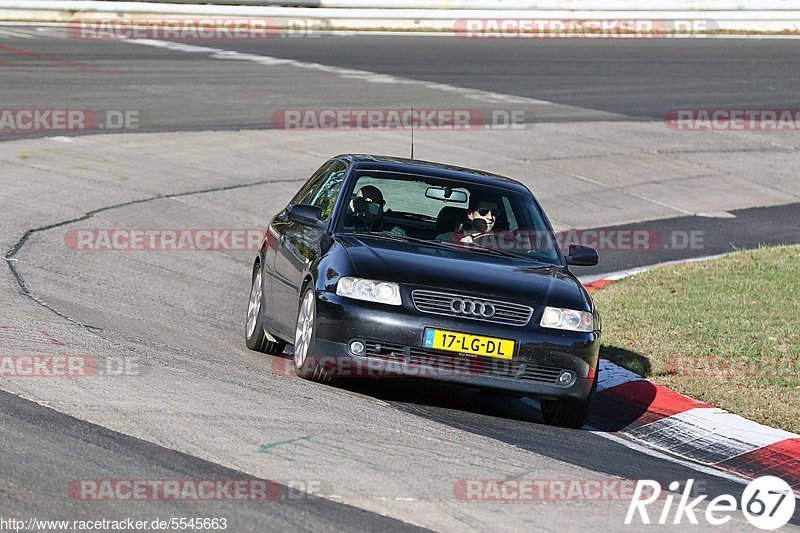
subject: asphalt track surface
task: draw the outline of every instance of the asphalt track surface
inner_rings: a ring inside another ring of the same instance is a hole
[[[402,36],[341,36],[315,34],[306,38],[277,38],[265,40],[188,40],[185,44],[315,63],[553,102],[559,104],[550,110],[498,103],[494,108],[526,110],[526,122],[625,119],[660,120],[669,110],[681,108],[800,109],[795,73],[800,67],[795,41],[723,40],[635,40],[626,42],[603,40],[479,40],[419,35],[411,41]],[[141,111],[140,131],[270,128],[274,109],[303,107],[364,108],[386,105],[387,100],[397,107],[446,108],[453,100],[446,94],[393,94],[385,85],[380,92],[367,84],[345,93],[337,90],[332,75],[307,76],[303,73],[261,72],[242,62],[209,61],[205,54],[188,54],[144,46],[123,46],[113,41],[70,38],[62,28],[42,28],[57,39],[0,37],[0,57],[5,67],[25,66],[3,80],[3,102],[8,107],[54,107]],[[45,83],[47,71],[58,71],[58,83]]]
[[[508,40],[432,37],[417,37],[411,46],[400,36],[341,38],[323,35],[323,43],[316,43],[311,39],[276,38],[265,46],[247,41],[238,41],[233,49],[249,53],[269,53],[281,57],[369,71],[551,101],[561,104],[635,117],[660,119],[668,109],[713,107],[766,109],[800,107],[800,101],[791,69],[800,66],[795,43],[788,41],[654,40],[641,39],[628,42],[602,40],[512,39]]]
[[[87,513],[86,502],[66,493],[64,489],[71,481],[87,474],[86,464],[81,464],[80,457],[91,462],[89,479],[218,479],[257,482],[252,476],[79,420],[0,390],[0,417],[3,429],[0,438],[4,450],[3,469],[3,511],[6,516],[47,517],[57,513],[59,520],[138,520],[150,523],[157,518],[169,521],[170,517],[191,516],[197,513],[198,503],[187,501],[164,502],[156,511],[146,501],[122,506],[116,501],[95,501]],[[229,501],[207,502],[203,509],[204,516],[228,517],[234,530],[306,531],[355,530],[409,531],[417,529],[405,523],[370,513],[322,498],[298,498],[296,491],[286,486],[269,484],[268,499],[251,502]]]
[[[476,42],[433,37],[322,37],[318,39],[278,40],[266,42],[190,43],[381,73],[549,101],[564,106],[545,116],[525,114],[535,121],[613,120],[613,116],[657,120],[673,107],[800,107],[796,89],[796,44],[780,41],[686,41],[626,43],[604,42]],[[270,79],[234,62],[211,61],[189,54],[123,43],[10,37],[0,41],[3,107],[134,109],[142,111],[142,131],[270,128],[269,113],[292,99],[299,105],[325,107],[354,106],[366,99],[376,106],[382,101],[371,86],[341,95],[323,74],[314,73],[303,80]],[[240,478],[250,474],[171,449],[177,443],[154,444],[113,431],[6,393],[0,393],[4,453],[0,505],[3,514],[88,518],[86,503],[68,499],[63,489],[68,480],[79,478]],[[708,495],[741,494],[742,484],[586,431],[573,431],[545,426],[535,407],[510,397],[420,383],[357,382],[335,389],[300,386],[304,394],[323,395],[338,409],[369,408],[374,399],[407,416],[470,434],[595,472],[630,479],[702,479]],[[702,249],[610,254],[595,274],[766,243],[798,242],[799,205],[736,210],[736,218],[684,217],[630,224],[624,228],[660,231],[704,230],[707,246]],[[143,314],[153,314],[152,322],[126,325],[80,301],[80,293],[105,279],[91,263],[59,266],[54,273],[40,267],[55,259],[47,253],[61,238],[42,230],[17,250],[27,265],[20,268],[32,293],[44,296],[52,309],[114,338],[114,330],[148,348],[174,344],[174,337],[147,329],[170,314],[148,307]],[[226,516],[236,520],[236,530],[400,530],[420,522],[413,516],[403,517],[405,523],[326,498],[286,500],[269,507],[238,503],[203,509],[205,516]],[[238,348],[242,320],[233,312],[242,307],[247,288],[226,293],[208,292],[209,299],[223,295],[222,308],[234,315],[216,323],[194,324],[194,332],[206,328],[221,333],[214,350]],[[123,507],[101,503],[90,509],[94,517],[175,515],[186,506],[161,502]],[[108,225],[158,220],[167,207],[157,200],[108,210]],[[213,355],[191,370],[202,380],[220,374],[227,380],[226,360]],[[418,94],[396,105],[447,106],[448,96],[432,95],[420,103]],[[237,359],[235,363],[258,375],[258,359]],[[161,281],[180,275],[179,268],[164,262]],[[225,198],[231,209],[247,200],[245,194]],[[162,354],[171,365],[196,363]],[[150,307],[160,300],[148,293],[140,300]],[[60,279],[76,279],[75,289],[58,285]],[[532,509],[529,523],[537,524],[538,510]],[[204,306],[198,319],[213,314]],[[77,279],[88,265],[88,279]],[[17,65],[11,77],[2,70]],[[32,223],[28,230],[53,223]],[[126,292],[137,292],[133,279]],[[800,510],[792,522],[800,525]],[[284,393],[299,383],[292,380]]]

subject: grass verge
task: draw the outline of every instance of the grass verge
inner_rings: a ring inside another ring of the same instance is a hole
[[[766,425],[800,433],[800,246],[782,246],[735,253],[716,260],[657,269],[624,279],[596,292],[594,296],[603,318],[602,356],[674,390]]]

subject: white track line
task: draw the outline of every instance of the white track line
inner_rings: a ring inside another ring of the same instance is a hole
[[[616,434],[594,429],[590,426],[585,426],[591,433],[614,442],[622,445],[630,449],[652,457],[665,460],[688,468],[707,475],[732,481],[743,486],[749,484],[752,480],[748,478],[741,477],[731,472],[706,466],[669,455],[647,447],[633,441],[627,439]],[[795,499],[800,501],[800,493],[795,492]]]
[[[710,476],[721,478],[738,483],[742,485],[747,485],[751,480],[723,470],[703,465],[689,460],[685,460],[680,458],[645,446],[617,434],[599,429],[587,423],[582,430],[612,441],[633,450],[658,459],[678,464],[685,467]],[[524,398],[520,401],[539,408],[539,404],[537,401],[529,398]]]
[[[36,27],[33,34],[38,36],[43,35],[54,38],[62,39],[66,39],[71,38],[66,31],[59,29],[51,27]]]
[[[8,38],[8,37],[29,39],[43,37],[47,37],[61,39],[65,39],[70,38],[66,31],[53,27],[29,27],[13,26],[10,28],[4,24],[0,24],[0,38]]]
[[[611,362],[605,359],[600,359],[600,365],[596,392],[600,393],[604,391],[626,383],[638,381],[647,381],[646,379],[633,372]]]
[[[704,407],[696,408],[666,417],[637,428],[626,430],[626,434],[631,438],[648,443],[649,446],[708,465],[716,465],[752,451],[766,447],[788,439],[799,438],[796,434],[765,426],[721,409]]]
[[[721,254],[711,255],[692,258],[669,261],[635,268],[607,273],[588,276],[580,276],[580,281],[585,284],[600,280],[609,280],[616,281],[623,278],[648,271],[657,268],[678,265],[682,264],[700,262],[717,259],[721,258],[734,253],[739,253],[736,251],[732,251]],[[652,221],[655,223],[658,221]]]
[[[35,37],[24,30],[18,29],[11,30],[7,29],[0,29],[0,38],[4,39],[9,38],[18,38],[31,39]]]
[[[289,66],[326,73],[346,79],[385,85],[411,85],[450,93],[454,93],[469,99],[493,103],[540,105],[551,105],[552,102],[475,89],[459,87],[452,85],[404,78],[369,71],[343,68],[264,55],[250,54],[229,50],[192,45],[169,41],[145,39],[119,39],[123,42],[188,53],[207,54],[210,58],[225,60],[249,61],[264,66]]]

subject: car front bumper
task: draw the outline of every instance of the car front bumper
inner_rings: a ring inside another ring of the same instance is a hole
[[[407,302],[400,306],[390,306],[344,298],[329,292],[318,292],[315,355],[318,361],[335,375],[368,377],[401,376],[440,380],[471,386],[501,390],[542,398],[569,398],[581,400],[589,395],[597,367],[600,338],[599,332],[583,333],[543,329],[538,326],[541,310],[536,308],[527,326],[511,326],[447,316],[422,313]],[[513,340],[518,344],[512,360],[461,355],[457,353],[423,348],[423,337],[425,328],[434,328],[498,338]],[[350,343],[357,340],[366,346],[365,354],[355,354],[350,351]],[[559,383],[559,376],[566,371],[572,374],[572,380],[565,384]]]

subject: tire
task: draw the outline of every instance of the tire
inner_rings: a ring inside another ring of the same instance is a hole
[[[551,400],[542,399],[540,402],[542,415],[547,424],[566,428],[579,429],[584,425],[591,411],[592,401],[596,392],[599,369],[598,367],[590,392],[583,401],[569,399]]]
[[[245,326],[245,338],[247,347],[252,350],[258,351],[272,355],[278,355],[282,353],[285,348],[285,343],[279,342],[272,342],[266,336],[263,325],[262,303],[263,299],[262,271],[260,264],[256,264],[253,272],[249,302],[248,303],[248,311]]]
[[[302,378],[322,383],[328,383],[331,379],[330,373],[317,363],[314,353],[314,349],[316,338],[316,297],[313,287],[307,286],[300,301],[298,312],[294,349],[294,356],[295,370],[298,376]]]

